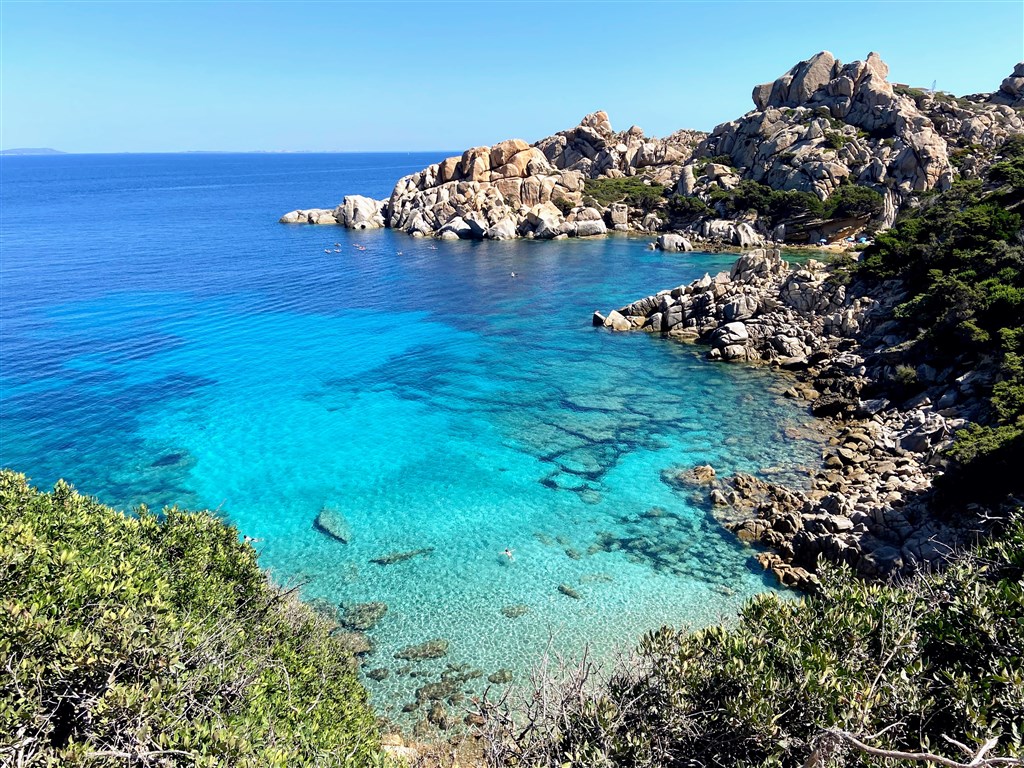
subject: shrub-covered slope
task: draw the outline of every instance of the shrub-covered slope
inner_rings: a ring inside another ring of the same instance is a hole
[[[378,739],[374,720],[350,656],[330,637],[331,626],[291,596],[270,585],[257,566],[254,549],[238,541],[238,532],[210,515],[169,510],[160,516],[141,510],[137,518],[126,516],[79,495],[61,481],[49,495],[31,489],[23,475],[2,471],[0,483],[0,764],[24,766],[50,765],[363,766],[377,762]]]
[[[1016,137],[1001,147],[999,160],[988,170],[987,185],[978,180],[959,182],[949,191],[926,199],[918,209],[902,217],[893,229],[879,235],[875,244],[866,251],[855,272],[871,285],[894,280],[906,297],[894,312],[910,342],[899,351],[906,363],[928,373],[926,383],[941,400],[942,390],[960,392],[959,401],[975,403],[969,415],[975,425],[959,433],[953,455],[964,464],[949,476],[957,482],[957,496],[965,500],[996,499],[1024,488],[1019,471],[1024,463],[1024,223],[1024,137]]]

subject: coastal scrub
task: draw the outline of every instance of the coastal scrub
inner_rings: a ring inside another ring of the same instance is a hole
[[[211,515],[169,509],[159,516],[142,507],[136,516],[127,516],[78,494],[62,480],[47,494],[31,488],[23,475],[2,470],[0,478],[0,761],[6,765],[366,766],[380,764],[377,727],[352,659],[331,635],[334,626],[285,592],[269,584],[257,565],[255,550],[239,541],[237,531]]]

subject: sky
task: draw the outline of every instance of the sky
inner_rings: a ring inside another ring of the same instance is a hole
[[[55,2],[0,0],[0,147],[48,147],[70,152],[459,150],[512,137],[533,141],[577,124],[589,111],[606,110],[616,130],[639,124],[648,135],[665,135],[682,127],[708,130],[751,109],[751,87],[770,80],[822,49],[847,62],[877,51],[890,66],[890,80],[962,94],[994,90],[1024,56],[1024,0],[888,1],[554,2],[217,2]]]

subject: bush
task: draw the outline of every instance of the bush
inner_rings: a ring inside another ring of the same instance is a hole
[[[766,594],[749,601],[734,628],[713,627],[693,633],[666,628],[642,638],[636,658],[613,674],[606,684],[587,688],[575,675],[563,686],[534,699],[552,705],[546,719],[538,716],[535,730],[515,732],[500,727],[500,718],[492,718],[490,738],[497,754],[509,763],[536,765],[671,766],[789,766],[833,764],[819,751],[820,762],[807,760],[828,742],[821,735],[833,727],[852,733],[883,749],[939,752],[961,759],[944,737],[975,745],[999,736],[998,753],[1024,758],[1024,631],[1024,529],[1015,523],[1005,537],[957,560],[943,574],[923,576],[900,585],[862,583],[847,570],[833,566],[821,568],[822,595],[793,601]],[[897,763],[860,754],[838,763],[880,767]]]
[[[152,764],[194,766],[364,766],[379,762],[376,722],[350,656],[331,635],[332,625],[291,596],[269,585],[258,567],[254,550],[238,541],[238,532],[207,513],[192,514],[170,509],[161,517],[141,508],[137,517],[126,516],[79,495],[61,480],[48,495],[30,488],[23,476],[4,470],[0,477],[0,656],[6,662],[0,674],[0,756],[9,755],[12,765],[131,765]]]
[[[851,138],[837,131],[825,132],[824,138],[825,146],[829,148],[839,150],[851,141]]]
[[[1014,163],[1024,162],[1024,140],[1015,138],[1000,149],[1006,168],[991,167],[989,180],[1001,186],[986,191],[981,180],[959,181],[949,190],[925,200],[920,209],[902,217],[892,229],[877,236],[874,244],[864,252],[857,274],[869,282],[897,279],[908,294],[908,300],[896,309],[896,316],[905,323],[907,335],[916,340],[908,353],[940,369],[951,365],[988,370],[995,382],[990,391],[981,393],[979,423],[959,433],[951,456],[959,462],[938,485],[955,500],[967,488],[976,488],[992,499],[1018,490],[1021,484],[1013,463],[1024,462],[1024,369],[1019,354],[1024,332],[1024,245],[1022,241],[1022,216],[1014,210],[1024,193],[1024,178],[1014,176]]]
[[[825,205],[825,217],[830,218],[847,218],[869,216],[875,216],[880,213],[883,207],[883,196],[875,190],[868,187],[850,184],[845,184],[838,187],[828,199]]]
[[[575,208],[574,204],[565,198],[562,197],[558,198],[552,198],[551,202],[565,217]]]
[[[714,187],[709,191],[708,200],[711,204],[722,202],[726,215],[738,215],[754,210],[760,217],[768,220],[772,226],[786,220],[806,215],[818,217],[822,214],[822,204],[816,196],[810,193],[793,190],[786,191],[774,190],[769,186],[749,180],[739,182],[735,189],[727,191],[720,188]]]
[[[698,197],[694,196],[687,196],[678,194],[669,198],[667,207],[669,215],[674,218],[685,219],[708,216],[713,214],[712,209],[702,200]]]
[[[590,202],[598,207],[605,208],[613,203],[624,202],[633,207],[649,211],[664,202],[665,186],[647,183],[643,177],[633,176],[634,177],[585,179],[584,195]]]

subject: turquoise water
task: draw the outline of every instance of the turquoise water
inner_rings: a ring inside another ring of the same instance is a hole
[[[258,542],[261,562],[281,584],[304,584],[303,595],[336,604],[383,600],[389,611],[369,635],[375,646],[363,668],[390,670],[386,680],[367,680],[380,711],[396,718],[417,689],[452,664],[468,664],[487,675],[506,667],[520,681],[547,646],[572,656],[588,644],[604,656],[664,623],[702,625],[733,614],[745,598],[773,587],[744,548],[715,524],[701,498],[670,489],[660,478],[665,468],[711,462],[719,471],[766,471],[800,481],[819,446],[795,435],[806,414],[779,394],[786,383],[767,371],[705,363],[697,349],[641,334],[614,335],[590,326],[590,315],[725,267],[734,257],[649,252],[643,239],[620,238],[552,243],[434,243],[397,234],[277,225],[276,218],[290,208],[332,203],[347,191],[384,195],[395,178],[437,159],[433,156],[256,156],[3,158],[2,381],[0,463],[27,473],[42,487],[64,476],[81,490],[123,509],[140,503],[214,508]],[[353,536],[346,545],[314,529],[313,521],[324,506],[343,512]],[[450,642],[446,658],[412,663],[393,658],[398,649],[435,638]],[[392,552],[431,550],[390,566],[371,562]],[[508,606],[528,606],[516,619],[501,613]],[[486,683],[480,677],[464,685],[475,693]]]

